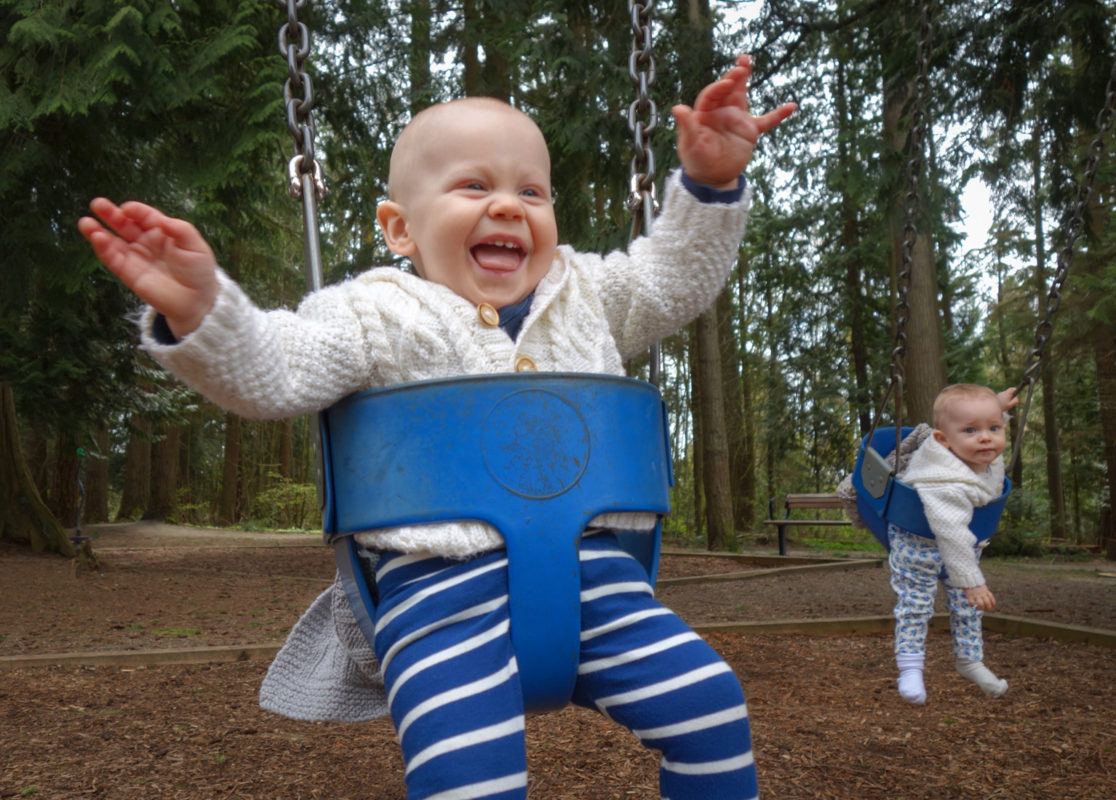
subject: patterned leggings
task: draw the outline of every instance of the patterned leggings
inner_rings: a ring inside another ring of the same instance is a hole
[[[377,568],[376,652],[382,666],[390,708],[405,758],[408,798],[523,800],[527,795],[524,712],[516,661],[510,642],[505,551],[495,551],[463,562],[401,554],[385,554]],[[619,549],[610,534],[584,538],[581,549],[581,659],[572,702],[595,709],[629,728],[645,745],[661,751],[660,786],[663,797],[675,800],[743,800],[758,797],[746,705],[739,683],[728,665],[673,613],[654,600],[643,566]]]
[[[933,539],[916,535],[889,524],[888,533],[890,547],[889,562],[891,573],[890,583],[897,597],[894,615],[896,620],[895,635],[895,654],[924,654],[926,638],[939,580],[946,581],[948,577],[939,551]],[[982,613],[969,603],[962,589],[950,587],[947,582],[947,604],[949,609],[954,658],[978,662],[983,660]]]

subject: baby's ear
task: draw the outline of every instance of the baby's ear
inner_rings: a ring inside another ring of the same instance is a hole
[[[942,431],[938,429],[934,429],[933,434],[933,438],[948,449],[949,447],[946,435]]]
[[[397,202],[389,200],[380,203],[377,209],[377,220],[383,232],[387,246],[394,253],[401,256],[411,256],[416,250],[416,245],[410,234],[404,207]]]

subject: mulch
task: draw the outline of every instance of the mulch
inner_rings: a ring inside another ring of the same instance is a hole
[[[747,691],[762,795],[769,798],[985,798],[1093,800],[1116,797],[1116,652],[1101,646],[987,634],[986,661],[1012,685],[1005,699],[990,700],[953,672],[948,635],[933,632],[928,647],[926,706],[908,706],[896,694],[889,636],[706,635],[733,667]],[[266,663],[246,662],[186,666],[38,667],[0,671],[0,798],[355,798],[403,798],[402,765],[390,723],[299,723],[262,712],[255,700]],[[77,650],[120,650],[279,642],[309,601],[327,585],[332,569],[329,554],[304,537],[213,536],[209,532],[181,531],[145,537],[139,527],[106,528],[95,544],[106,566],[97,574],[79,574],[59,560],[0,547],[0,657]],[[531,799],[657,798],[657,759],[621,728],[586,709],[571,708],[527,719]],[[690,622],[888,614],[892,602],[885,569],[852,567],[831,572],[662,588],[658,595]],[[1103,575],[1112,567],[1098,562],[1063,565],[988,563],[986,570],[1003,612],[1116,630],[1116,581]],[[663,576],[728,571],[706,559],[665,556]]]

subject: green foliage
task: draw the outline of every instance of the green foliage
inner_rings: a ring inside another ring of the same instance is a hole
[[[313,484],[295,483],[288,480],[281,480],[273,486],[259,493],[252,504],[247,525],[251,529],[286,530],[296,529],[303,530],[320,528],[321,521],[317,490]]]
[[[96,262],[74,225],[91,197],[142,198],[174,211],[188,203],[210,209],[228,209],[229,190],[249,179],[262,152],[272,153],[281,136],[272,120],[262,121],[257,106],[261,86],[278,96],[281,68],[256,68],[255,61],[275,45],[256,26],[273,12],[265,0],[179,4],[163,0],[43,3],[6,0],[0,4],[0,74],[0,200],[21,213],[5,217],[0,232],[6,251],[1,275],[6,290],[0,299],[0,377],[13,383],[21,415],[38,426],[77,433],[144,406],[167,412],[187,410],[181,391],[153,392],[135,358],[133,324],[126,318],[136,303]],[[229,236],[203,216],[200,221],[219,242]]]

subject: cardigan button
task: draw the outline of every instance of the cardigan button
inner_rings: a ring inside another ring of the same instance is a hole
[[[517,357],[515,364],[515,371],[520,372],[534,372],[538,370],[536,363],[529,356],[521,355]]]
[[[481,303],[478,307],[478,316],[481,323],[487,327],[492,328],[498,327],[500,323],[499,314],[497,310],[491,305],[487,303]]]

